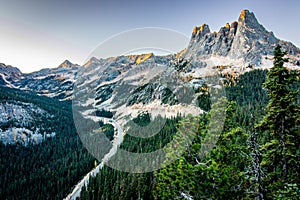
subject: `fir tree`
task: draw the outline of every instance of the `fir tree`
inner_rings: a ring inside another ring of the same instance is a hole
[[[275,192],[284,186],[284,183],[300,183],[299,176],[300,156],[299,147],[299,141],[300,137],[299,126],[300,113],[298,95],[298,91],[293,88],[299,77],[299,73],[293,71],[289,71],[283,64],[289,60],[285,57],[286,53],[282,51],[280,46],[277,46],[274,51],[274,66],[271,68],[264,86],[268,91],[270,99],[269,103],[267,106],[267,113],[261,122],[257,127],[262,131],[267,134],[268,141],[263,146],[265,153],[263,157],[262,165],[267,173],[265,183],[268,189],[268,193],[272,191]]]

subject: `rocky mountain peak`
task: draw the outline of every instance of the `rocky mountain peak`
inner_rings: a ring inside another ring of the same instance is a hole
[[[240,14],[238,21],[235,21],[230,24],[228,23],[217,32],[211,33],[210,32],[208,25],[204,24],[199,27],[195,27],[193,31],[190,43],[185,54],[188,57],[196,57],[203,60],[211,58],[213,56],[217,56],[226,57],[226,59],[237,60],[243,60],[244,66],[260,66],[262,62],[262,57],[268,55],[273,55],[274,47],[279,43],[285,51],[292,55],[298,55],[300,51],[297,47],[288,42],[277,39],[272,32],[267,31],[259,22],[253,13],[248,10],[243,10]]]
[[[20,75],[22,74],[20,70],[17,68],[9,65],[3,64],[5,63],[0,63],[0,72],[5,72],[10,74],[11,73],[17,74]]]
[[[251,37],[255,37],[254,39],[258,39],[262,36],[264,36],[269,33],[258,21],[253,12],[251,12],[248,10],[243,10],[240,15],[238,21],[238,27],[241,33],[245,35],[251,39]],[[273,41],[271,42],[275,42],[277,41]]]
[[[91,57],[88,62],[94,62],[92,63],[100,62],[98,61],[100,60],[95,57]]]
[[[78,65],[76,65],[72,63],[68,60],[66,60],[61,64],[60,64],[58,68],[62,68],[71,69],[77,66]]]
[[[100,62],[100,60],[95,57],[92,57],[83,65],[85,68],[93,66],[97,66]]]
[[[144,54],[138,55],[136,56],[135,61],[136,64],[140,64],[149,59],[150,58],[151,58],[155,55],[152,53],[146,53],[148,54]]]
[[[10,79],[14,81],[18,79],[22,76],[22,72],[16,67],[15,67],[8,65],[3,64],[5,63],[0,63],[0,77],[1,75],[0,79],[5,78],[1,76],[4,75],[2,76],[6,76],[7,79]]]
[[[22,73],[18,68],[10,66],[11,65],[5,65],[4,63],[0,63],[0,85],[1,85],[13,88],[16,87],[12,84],[17,81],[21,78],[23,74]]]
[[[208,25],[206,24],[202,24],[201,26],[197,27],[198,26],[194,27],[192,37],[196,37],[200,38],[209,33],[210,33],[210,29]]]
[[[230,29],[230,24],[228,23],[226,23],[225,28]]]
[[[238,21],[241,23],[250,23],[248,22],[254,23],[258,23],[258,22],[253,12],[251,12],[248,10],[242,10],[239,17]]]

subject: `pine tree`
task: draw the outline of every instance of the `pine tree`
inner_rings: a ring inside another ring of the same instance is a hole
[[[299,125],[300,113],[298,91],[293,88],[299,77],[299,73],[295,71],[289,71],[283,64],[289,60],[285,57],[286,53],[282,51],[280,46],[277,46],[274,51],[274,65],[268,74],[264,87],[268,90],[268,94],[270,98],[269,104],[267,106],[267,113],[260,124],[257,127],[267,135],[268,141],[263,146],[265,153],[262,161],[262,165],[267,173],[265,183],[269,191],[275,192],[284,186],[284,183],[300,183],[299,169],[300,163],[299,141],[300,137]]]

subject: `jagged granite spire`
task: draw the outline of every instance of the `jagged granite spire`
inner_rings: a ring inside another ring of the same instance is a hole
[[[247,10],[243,10],[240,15],[238,21],[238,26],[237,30],[229,55],[230,57],[239,59],[240,58],[244,58],[246,65],[253,65],[257,66],[260,65],[262,55],[269,55],[273,54],[273,50],[276,45],[279,41],[272,32],[268,32],[258,21],[253,13]]]
[[[208,25],[206,24],[202,24],[201,26],[197,27],[198,26],[194,27],[192,35],[193,38],[198,37],[198,39],[203,37],[205,35],[209,33],[210,33],[210,29]]]
[[[199,27],[194,28],[190,42],[185,55],[189,57],[193,56],[200,57],[204,59],[213,56],[221,56],[233,59],[243,59],[245,64],[246,65],[260,66],[262,56],[267,55],[272,55],[274,48],[277,44],[281,45],[285,51],[292,55],[300,54],[300,50],[290,43],[277,39],[272,32],[267,31],[258,21],[254,14],[248,10],[243,10],[240,15],[237,21],[231,23],[231,25],[228,23],[217,32],[211,33],[207,25],[205,24]]]
[[[248,10],[242,10],[239,17],[238,22],[241,23],[245,23],[258,24],[258,22],[253,12],[251,12]]]
[[[216,54],[224,56],[227,56],[228,52],[233,41],[234,35],[236,34],[237,26],[237,22],[233,22],[230,26],[229,23],[228,23],[217,32],[211,33],[209,28],[208,25],[204,24],[202,26],[194,28],[191,40],[187,50],[187,53],[191,51],[196,52],[196,56],[203,55],[203,56],[207,55]]]

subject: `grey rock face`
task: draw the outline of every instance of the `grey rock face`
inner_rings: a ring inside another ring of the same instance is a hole
[[[254,14],[247,10],[243,10],[240,15],[238,22],[238,26],[237,31],[232,44],[232,48],[229,55],[233,58],[244,58],[246,63],[252,64],[256,66],[260,64],[261,55],[272,55],[274,48],[279,41],[272,32],[268,32],[257,20]]]
[[[67,60],[62,63],[59,67],[52,69],[45,69],[28,74],[23,74],[16,68],[0,64],[0,84],[9,87],[15,87],[24,90],[32,90],[39,94],[57,98],[62,100],[71,99],[73,94],[73,87],[76,77],[80,77],[80,80],[76,80],[78,86],[86,82],[90,84],[99,85],[103,82],[107,81],[111,81],[125,74],[137,66],[140,71],[134,71],[133,76],[141,74],[140,79],[144,78],[142,74],[146,66],[152,66],[159,65],[176,68],[176,70],[181,71],[185,73],[194,72],[201,68],[209,67],[216,64],[221,65],[228,60],[227,64],[234,63],[235,67],[261,66],[264,58],[273,55],[274,48],[278,43],[291,57],[290,62],[296,66],[300,66],[300,50],[291,43],[277,39],[272,32],[267,31],[258,21],[253,13],[243,9],[238,19],[230,24],[228,23],[217,32],[212,32],[206,23],[194,28],[189,45],[185,53],[180,52],[178,55],[158,56],[151,54],[147,54],[115,57],[103,59],[92,58],[82,67],[73,64]],[[182,63],[176,67],[171,63],[175,63],[181,59],[186,59],[188,64]]]
[[[201,26],[197,27],[198,26],[194,27],[194,29],[192,34],[192,38],[197,39],[198,41],[205,35],[211,32],[210,31],[210,30],[208,25],[206,24],[202,24]]]
[[[238,21],[234,22],[230,25],[228,23],[217,32],[211,33],[207,25],[203,25],[200,27],[195,27],[187,51],[185,55],[189,57],[195,55],[199,58],[207,58],[213,55],[224,56],[228,56],[233,59],[243,59],[246,65],[260,66],[262,56],[267,55],[272,55],[275,45],[280,44],[285,51],[286,51],[291,55],[296,55],[300,53],[300,50],[291,43],[277,39],[272,32],[267,31],[258,21],[253,13],[247,10],[243,10],[240,15]]]
[[[0,85],[9,87],[13,87],[13,84],[22,78],[22,74],[20,70],[18,68],[3,64],[4,63],[0,63]]]
[[[233,22],[230,26],[227,22],[226,26],[221,28],[217,34],[216,32],[212,33],[211,34],[207,25],[202,25],[199,29],[195,28],[193,32],[192,36],[187,52],[193,53],[196,52],[196,56],[202,56],[206,57],[211,55],[214,54],[223,56],[227,56],[229,51],[230,51],[233,40],[237,30],[237,22]]]
[[[66,60],[60,65],[56,68],[50,69],[43,69],[39,71],[27,74],[23,74],[19,69],[11,66],[7,66],[4,64],[0,64],[0,85],[13,88],[17,88],[23,90],[30,90],[35,92],[39,94],[57,98],[62,99],[68,98],[71,94],[73,89],[73,85],[74,81],[79,65],[72,64],[70,61]]]

